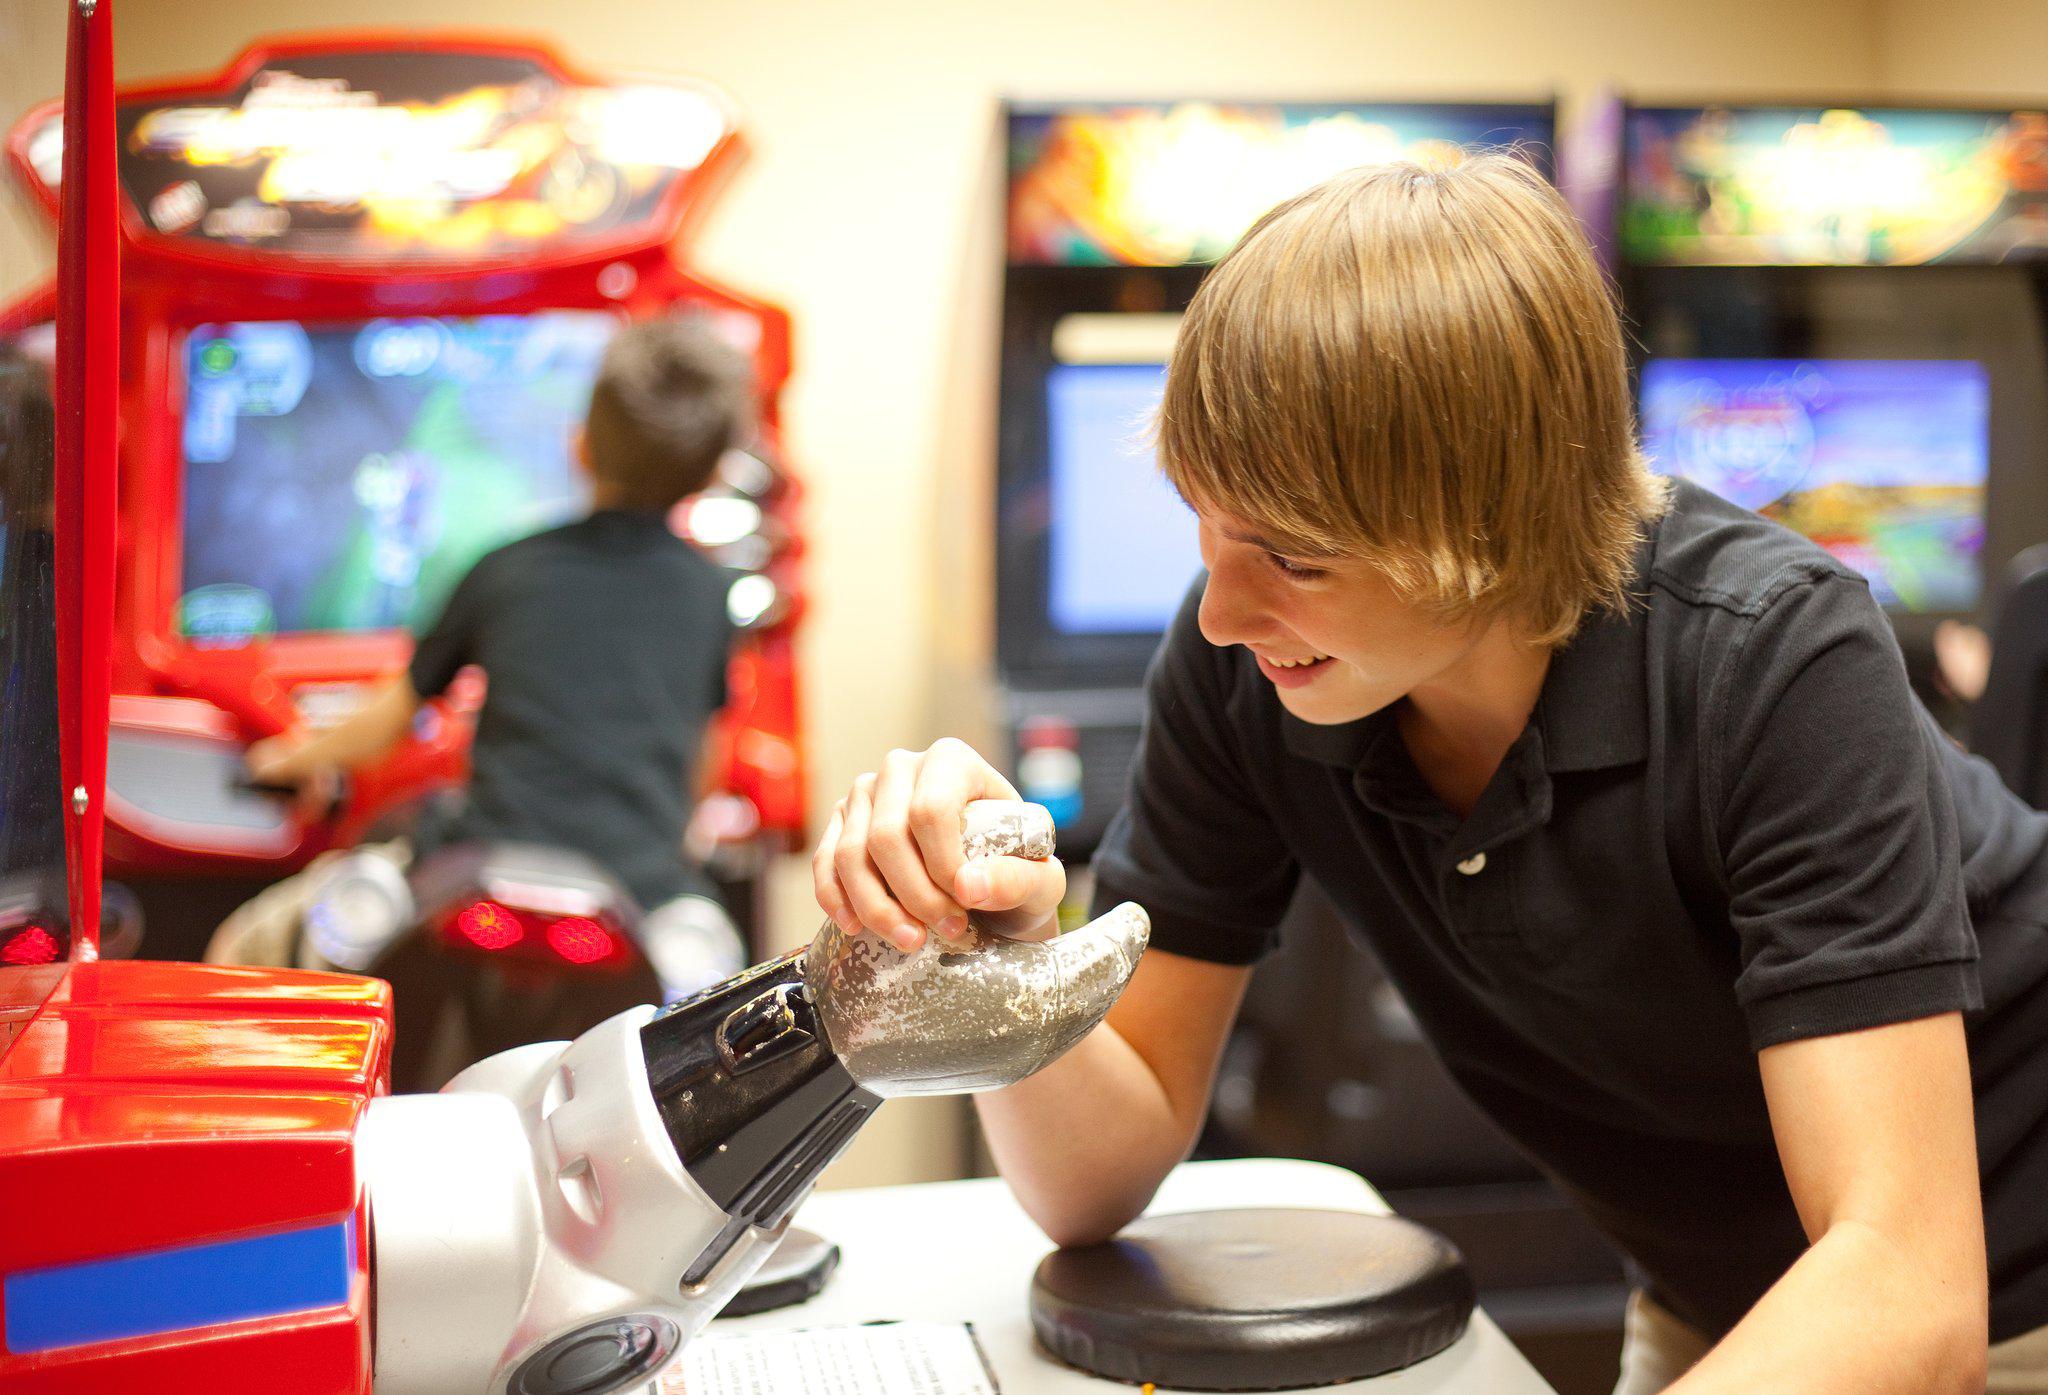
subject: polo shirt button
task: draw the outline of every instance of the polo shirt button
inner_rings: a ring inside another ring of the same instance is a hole
[[[1484,870],[1487,862],[1486,854],[1482,851],[1456,863],[1457,870],[1462,874],[1469,876],[1475,875]]]

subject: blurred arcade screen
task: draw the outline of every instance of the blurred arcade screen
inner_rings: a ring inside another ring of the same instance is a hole
[[[617,319],[602,311],[551,311],[517,316],[381,319],[355,324],[309,326],[288,320],[197,325],[183,341],[183,562],[175,628],[195,645],[236,645],[260,635],[415,628],[433,621],[453,586],[484,551],[573,517],[587,496],[569,446]]]
[[[1722,497],[1803,533],[1868,578],[1874,596],[1888,608],[1920,614],[1971,610],[1979,599],[1989,450],[1989,379],[1983,364],[1967,360],[1651,359],[1642,367],[1641,426],[1645,449],[1657,471],[1694,481]]]

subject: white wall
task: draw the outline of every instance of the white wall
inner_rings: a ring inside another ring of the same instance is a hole
[[[0,0],[0,130],[10,129],[17,118],[33,105],[62,91],[67,10],[58,0]],[[9,175],[0,198],[0,299],[7,298],[47,273],[53,264],[53,243],[47,219]]]
[[[2048,101],[2048,4],[2041,0],[1948,0],[1947,4],[1921,0],[1880,0],[1879,78],[1886,93],[1917,100],[2034,103]]]

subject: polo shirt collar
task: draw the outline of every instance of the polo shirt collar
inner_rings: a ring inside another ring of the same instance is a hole
[[[1646,758],[1648,746],[1646,614],[1644,604],[1632,592],[1626,612],[1603,611],[1589,619],[1565,647],[1553,655],[1533,719],[1544,733],[1547,769],[1553,773],[1601,769],[1636,763]]]

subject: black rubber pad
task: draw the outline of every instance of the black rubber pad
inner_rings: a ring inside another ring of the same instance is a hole
[[[1144,1218],[1104,1245],[1054,1252],[1041,1263],[1031,1284],[1030,1313],[1039,1342],[1055,1357],[1090,1373],[1122,1381],[1201,1391],[1275,1390],[1334,1384],[1379,1375],[1433,1356],[1455,1342],[1467,1326],[1475,1295],[1461,1255],[1446,1239],[1418,1224],[1390,1217],[1291,1208],[1186,1213]]]

